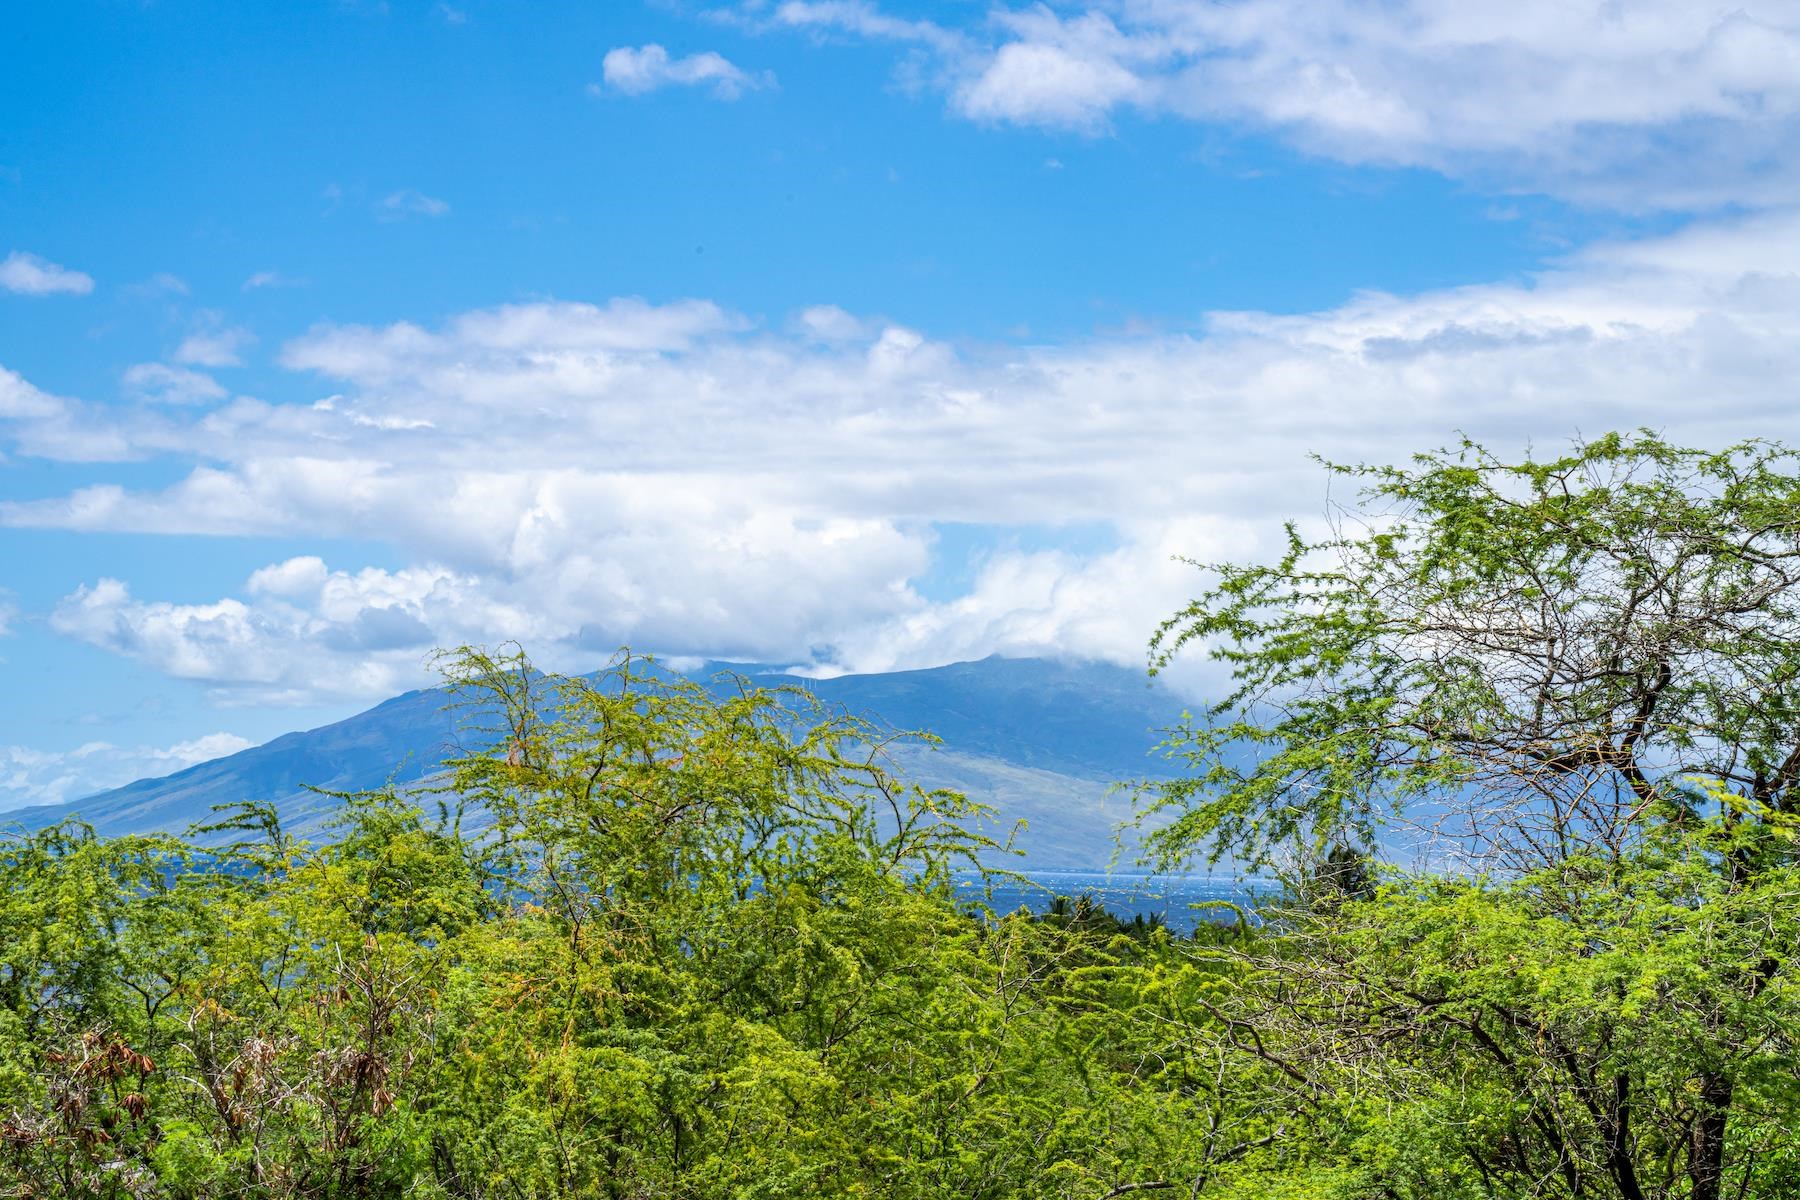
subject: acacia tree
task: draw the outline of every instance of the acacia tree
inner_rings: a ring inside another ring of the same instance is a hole
[[[266,803],[234,805],[183,839],[97,837],[78,825],[0,835],[0,1196],[89,1200],[549,1200],[553,1197],[1061,1197],[1088,1200],[1150,1192],[1197,1194],[1214,1178],[1249,1168],[1281,1122],[1253,1103],[1264,1065],[1231,1075],[1183,1016],[1229,981],[1175,957],[1168,930],[1123,926],[1095,910],[1067,923],[967,912],[951,873],[990,845],[970,828],[982,810],[961,796],[907,785],[882,765],[882,731],[799,692],[720,678],[706,688],[627,655],[591,678],[543,676],[519,653],[463,650],[444,662],[465,700],[472,749],[430,788],[342,795],[327,841],[294,839]]]
[[[1166,862],[1204,850],[1264,861],[1282,844],[1395,846],[1397,830],[1426,828],[1455,847],[1451,878],[1398,880],[1377,899],[1311,913],[1266,966],[1271,984],[1232,1015],[1248,1053],[1279,1060],[1305,1104],[1379,1061],[1383,1088],[1456,1118],[1472,1187],[1522,1194],[1721,1197],[1726,1186],[1766,1185],[1788,1151],[1779,1131],[1792,1095],[1788,896],[1800,778],[1800,456],[1761,440],[1715,452],[1681,448],[1647,434],[1603,436],[1550,459],[1507,462],[1471,442],[1394,467],[1331,467],[1362,485],[1360,505],[1333,513],[1329,535],[1309,541],[1290,525],[1285,553],[1274,564],[1218,565],[1211,588],[1161,626],[1151,646],[1154,669],[1193,644],[1230,669],[1235,688],[1172,741],[1193,768],[1186,778],[1147,790],[1148,808],[1174,814],[1151,842]]]

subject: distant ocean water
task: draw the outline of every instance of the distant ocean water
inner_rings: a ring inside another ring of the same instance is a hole
[[[1248,908],[1257,897],[1271,895],[1277,886],[1268,879],[1209,876],[1173,876],[1042,869],[1030,872],[1027,881],[997,879],[984,891],[981,881],[973,876],[958,879],[958,893],[971,902],[985,902],[997,913],[1010,913],[1022,907],[1034,912],[1044,912],[1057,897],[1089,896],[1111,913],[1126,920],[1137,914],[1161,916],[1173,932],[1188,933],[1201,921],[1230,922],[1237,918],[1230,908],[1193,909],[1192,904],[1218,900]]]

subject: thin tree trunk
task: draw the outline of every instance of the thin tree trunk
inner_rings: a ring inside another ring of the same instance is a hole
[[[1729,1113],[1734,1091],[1732,1081],[1721,1073],[1709,1071],[1701,1075],[1701,1111],[1695,1123],[1689,1165],[1691,1184],[1690,1200],[1720,1200],[1723,1185],[1725,1144]]]
[[[1628,1073],[1620,1072],[1614,1079],[1614,1096],[1608,1120],[1603,1127],[1607,1140],[1607,1152],[1609,1168],[1624,1200],[1644,1200],[1644,1194],[1636,1175],[1630,1136],[1630,1081]]]

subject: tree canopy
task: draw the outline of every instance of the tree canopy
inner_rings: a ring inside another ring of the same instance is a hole
[[[1357,505],[1334,509],[1321,537],[1289,527],[1285,552],[1272,564],[1214,564],[1208,590],[1163,624],[1151,645],[1154,666],[1194,644],[1229,671],[1233,688],[1171,742],[1195,769],[1183,780],[1146,789],[1147,809],[1174,816],[1153,838],[1165,862],[1206,851],[1265,861],[1284,850],[1329,866],[1352,845],[1429,858],[1435,873],[1392,869],[1374,899],[1293,910],[1286,936],[1250,952],[1231,1027],[1297,1084],[1297,1104],[1338,1089],[1369,1090],[1425,1129],[1407,1136],[1463,1165],[1470,1194],[1654,1197],[1771,1194],[1793,1187],[1796,1013],[1791,998],[1796,811],[1800,804],[1800,476],[1794,451],[1757,440],[1714,451],[1676,447],[1650,434],[1601,436],[1553,457],[1506,461],[1472,442],[1395,467],[1331,467],[1362,486]]]
[[[75,823],[0,843],[0,1194],[21,1197],[442,1197],[1109,1196],[1195,1184],[1242,1167],[1264,1144],[1269,1116],[1219,1086],[1216,1047],[1187,1041],[1194,996],[1216,986],[1216,972],[1177,954],[1169,930],[1084,909],[1070,920],[975,912],[952,891],[952,875],[980,847],[964,797],[910,787],[885,768],[875,730],[794,690],[700,687],[627,655],[598,677],[541,676],[522,656],[464,649],[443,662],[466,703],[474,746],[435,791],[344,796],[335,836],[317,845],[289,838],[266,806],[241,805],[201,832],[218,850],[170,838],[96,839]]]
[[[1647,435],[1600,437],[1547,460],[1502,461],[1473,442],[1396,467],[1331,467],[1363,487],[1357,506],[1333,511],[1326,535],[1308,539],[1290,525],[1285,553],[1273,564],[1212,564],[1213,586],[1161,626],[1151,647],[1155,667],[1196,642],[1229,671],[1234,686],[1177,740],[1196,770],[1154,793],[1181,816],[1157,838],[1167,857],[1210,844],[1254,856],[1297,835],[1375,842],[1384,824],[1427,801],[1441,833],[1463,839],[1463,850],[1523,868],[1598,849],[1618,855],[1652,822],[1690,823],[1706,812],[1783,828],[1800,789],[1800,482],[1793,450],[1753,441],[1718,451],[1683,449]]]

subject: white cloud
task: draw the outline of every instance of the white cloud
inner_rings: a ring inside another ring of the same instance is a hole
[[[123,372],[122,382],[126,391],[137,399],[155,403],[181,405],[204,404],[224,398],[227,392],[215,379],[202,372],[160,363],[139,363]]]
[[[979,658],[991,654],[1066,656],[1138,665],[1144,662],[1149,632],[1195,589],[1196,573],[1182,558],[1212,561],[1255,553],[1267,528],[1237,518],[1211,515],[1162,520],[1140,519],[1123,522],[1123,545],[1088,557],[1064,551],[1002,551],[987,557],[967,594],[938,604],[920,605],[890,620],[852,632],[836,646],[844,661],[863,671],[880,671]]]
[[[145,663],[169,675],[211,683],[221,701],[287,702],[330,696],[380,697],[414,685],[424,676],[424,656],[436,645],[515,639],[540,649],[549,661],[584,662],[603,658],[618,646],[677,647],[700,640],[720,653],[755,657],[823,643],[834,631],[831,622],[857,624],[884,617],[927,561],[928,539],[879,520],[814,518],[775,510],[739,495],[731,480],[679,480],[665,494],[637,483],[560,473],[539,478],[464,481],[440,515],[422,523],[400,486],[379,489],[362,510],[375,525],[396,519],[417,526],[421,541],[490,565],[487,570],[459,570],[436,563],[398,570],[333,570],[317,557],[286,560],[253,573],[238,596],[188,605],[137,600],[120,580],[103,579],[66,597],[51,619],[54,630]]]
[[[284,366],[319,376],[325,398],[306,406],[236,399],[209,409],[71,409],[10,375],[13,443],[61,455],[110,444],[191,464],[180,482],[141,491],[108,480],[58,498],[0,502],[0,524],[48,528],[384,539],[403,565],[384,570],[309,558],[276,563],[212,603],[176,605],[96,581],[56,611],[61,631],[238,696],[380,695],[419,680],[425,646],[511,637],[572,663],[626,642],[656,651],[882,667],[1045,647],[1140,663],[1149,631],[1196,583],[1172,555],[1246,554],[1286,516],[1320,511],[1325,482],[1306,454],[1387,462],[1465,431],[1503,447],[1646,424],[1704,444],[1752,434],[1800,439],[1791,381],[1800,375],[1800,211],[1704,225],[1654,241],[1592,248],[1529,280],[1399,296],[1373,294],[1308,314],[1216,313],[1193,330],[1033,347],[949,345],[919,331],[820,306],[766,329],[704,301],[521,304],[465,313],[439,325],[321,326],[282,348]],[[991,550],[963,596],[927,600],[936,523],[1110,527],[1115,543],[1100,552]]]
[[[187,296],[190,292],[189,284],[180,277],[168,272],[159,272],[138,283],[126,285],[123,290],[130,295],[147,299],[153,299],[169,296]]]
[[[796,329],[808,337],[825,342],[846,342],[867,336],[871,328],[871,323],[835,305],[815,305],[800,311],[794,322]]]
[[[0,366],[0,419],[29,420],[43,420],[60,416],[65,410],[63,402],[45,393],[14,372]]]
[[[414,189],[403,189],[389,194],[374,205],[374,212],[379,220],[391,222],[417,216],[435,218],[447,215],[451,206],[444,200],[427,195]]]
[[[788,28],[853,35],[874,40],[883,40],[928,47],[946,53],[958,52],[965,47],[965,38],[956,32],[931,21],[895,17],[882,11],[870,0],[783,0],[765,17],[760,14],[760,5],[747,5],[744,13],[736,14],[721,12],[719,16],[754,29]]]
[[[981,67],[956,88],[953,99],[958,110],[974,119],[1064,126],[1087,130],[1103,127],[1109,114],[1122,105],[1152,106],[1156,86],[1140,74],[1145,59],[1153,57],[1103,15],[1093,13],[1064,23],[1044,11],[1034,11],[1009,20],[1019,39],[1000,45]]]
[[[194,329],[183,339],[172,356],[176,362],[193,365],[216,368],[241,365],[243,351],[256,341],[255,337],[247,328],[225,325],[220,314],[208,310],[198,315]]]
[[[417,613],[441,589],[453,591],[463,583],[442,570],[366,571],[356,575],[326,573],[322,565],[309,593],[282,594],[279,566],[257,573],[246,586],[250,601],[228,598],[212,604],[185,605],[137,600],[123,582],[106,577],[67,596],[51,615],[51,626],[59,632],[146,663],[173,677],[225,685],[216,697],[224,701],[279,703],[310,695],[382,695],[400,690],[415,679],[432,644],[432,632],[419,621]]]
[[[30,253],[15,250],[0,262],[0,289],[24,295],[40,295],[62,294],[85,295],[93,290],[94,282],[91,276],[56,264]]]
[[[285,348],[282,364],[369,386],[380,380],[414,389],[434,378],[465,396],[489,383],[499,389],[494,400],[520,399],[509,387],[525,366],[532,374],[563,375],[578,386],[591,382],[588,371],[626,363],[634,354],[685,351],[707,336],[744,329],[745,322],[707,301],[683,301],[660,306],[625,297],[602,306],[570,303],[520,304],[462,314],[437,333],[403,321],[380,329],[361,326],[322,326]]]
[[[242,291],[249,292],[263,289],[296,287],[303,286],[305,281],[287,276],[277,271],[266,270],[256,272],[246,278],[241,287]]]
[[[0,462],[4,462],[6,446],[22,454],[65,462],[116,462],[140,456],[132,443],[140,430],[127,428],[130,423],[104,417],[78,402],[46,393],[16,373],[0,365]]]
[[[1800,184],[1800,167],[1786,150],[1800,135],[1800,10],[1788,0],[1737,3],[1654,0],[1621,6],[1609,0],[1532,0],[1474,6],[1463,0],[1413,0],[1373,5],[1353,0],[1247,0],[1227,5],[1178,0],[1092,0],[1000,8],[966,31],[898,19],[861,0],[789,1],[764,17],[762,5],[745,5],[740,20],[756,28],[791,27],[906,43],[932,55],[936,66],[925,73],[909,59],[904,74],[942,87],[956,112],[978,120],[1096,131],[1124,111],[1268,128],[1311,152],[1353,163],[1423,166],[1509,187],[1548,190],[1585,201],[1636,208],[1786,203]]]
[[[35,805],[60,805],[143,778],[161,776],[249,748],[254,743],[229,732],[217,732],[164,748],[144,746],[122,747],[102,741],[90,742],[67,751],[50,752],[19,746],[0,746],[0,811]]]
[[[233,754],[252,747],[256,743],[237,735],[221,731],[178,743],[156,752],[158,757],[179,765],[174,769],[181,769]]]
[[[741,69],[717,53],[709,51],[673,59],[663,46],[653,43],[638,47],[618,47],[606,53],[602,64],[604,81],[609,88],[630,95],[640,95],[668,86],[708,86],[716,98],[734,101],[745,92],[774,86],[774,77],[771,73],[751,74]]]

